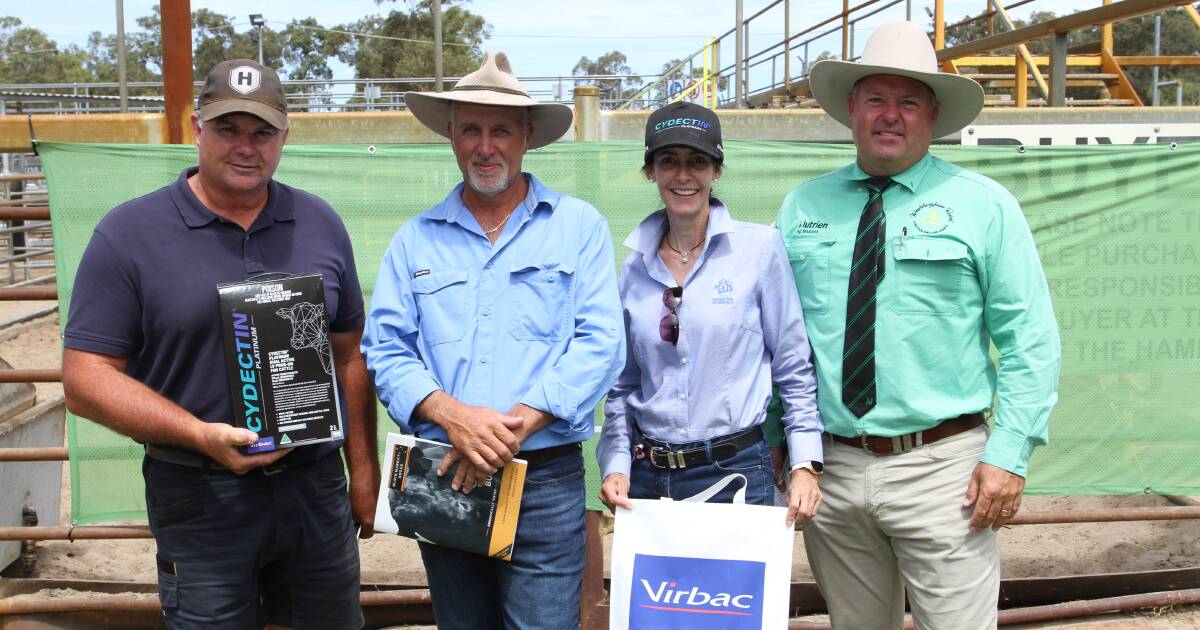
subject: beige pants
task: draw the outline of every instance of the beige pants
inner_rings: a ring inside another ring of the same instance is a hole
[[[996,535],[989,529],[972,532],[967,528],[972,510],[961,508],[970,478],[987,439],[987,429],[982,426],[906,453],[881,457],[825,438],[825,473],[819,481],[825,500],[814,520],[803,527],[804,539],[811,566],[830,611],[832,626],[838,630],[900,630],[902,626],[906,591],[917,630],[970,630],[996,627],[999,584],[999,556]]]

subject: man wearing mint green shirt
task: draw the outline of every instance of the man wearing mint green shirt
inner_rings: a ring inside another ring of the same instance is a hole
[[[1047,419],[1056,400],[1060,357],[1059,338],[1047,287],[1030,230],[1015,198],[996,182],[929,155],[931,139],[955,132],[973,120],[982,107],[983,90],[970,79],[940,73],[929,38],[913,23],[899,22],[881,26],[867,43],[861,62],[822,61],[812,69],[811,88],[822,109],[850,128],[857,150],[857,162],[809,181],[787,195],[778,218],[800,294],[817,368],[820,409],[826,432],[823,510],[804,529],[807,553],[836,629],[901,629],[906,593],[918,628],[954,630],[996,627],[1000,560],[995,531],[1019,511],[1029,456],[1048,439]],[[989,356],[990,343],[1000,351],[998,369]],[[989,430],[983,415],[990,411],[994,422]]]

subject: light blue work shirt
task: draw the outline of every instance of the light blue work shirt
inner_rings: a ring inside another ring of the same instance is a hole
[[[778,383],[784,411],[782,421],[792,462],[822,461],[822,422],[817,409],[815,375],[801,308],[782,241],[777,231],[767,226],[734,220],[722,203],[712,199],[703,250],[684,280],[682,302],[677,310],[680,332],[677,346],[661,339],[658,324],[667,311],[663,303],[664,290],[678,285],[657,253],[666,223],[665,209],[648,216],[624,242],[633,251],[623,265],[619,286],[624,310],[628,351],[625,367],[606,401],[604,429],[596,451],[604,477],[613,472],[629,475],[634,424],[642,433],[657,440],[675,443],[704,441],[762,424],[772,397],[772,381]]]
[[[443,428],[413,416],[413,409],[439,388],[463,403],[506,412],[519,402],[552,415],[558,420],[527,438],[521,449],[532,450],[588,440],[594,432],[594,409],[624,364],[623,330],[613,264],[614,252],[607,222],[590,204],[544,187],[534,176],[523,174],[530,186],[527,197],[513,212],[493,247],[461,198],[461,183],[438,205],[407,222],[395,234],[383,258],[373,294],[362,347],[379,396],[399,428],[425,438],[446,441]]]
[[[1056,401],[1060,363],[1060,341],[1046,281],[1028,225],[1016,199],[997,182],[927,154],[913,166],[891,178],[895,183],[882,195],[886,226],[885,272],[877,290],[875,341],[877,404],[859,419],[842,402],[842,364],[850,267],[858,223],[868,197],[866,174],[856,163],[813,179],[792,191],[783,202],[778,221],[799,289],[818,367],[821,412],[830,432],[846,437],[866,435],[890,437],[929,429],[946,419],[989,409],[998,398],[994,427],[980,460],[1023,476],[1034,447],[1048,441],[1048,417]],[[998,369],[989,355],[989,342],[994,342],[999,354]]]

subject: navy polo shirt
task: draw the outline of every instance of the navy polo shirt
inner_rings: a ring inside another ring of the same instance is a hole
[[[233,402],[227,379],[217,292],[217,284],[240,281],[264,272],[323,275],[327,315],[332,333],[356,330],[364,323],[364,306],[349,237],[340,218],[328,204],[314,195],[270,180],[267,204],[248,230],[213,213],[198,200],[186,181],[198,168],[190,167],[173,184],[114,208],[99,222],[86,249],[76,275],[64,337],[64,347],[127,359],[127,373],[206,422],[232,422]],[[338,384],[342,417],[346,419],[346,400]],[[322,455],[336,445],[316,445]]]

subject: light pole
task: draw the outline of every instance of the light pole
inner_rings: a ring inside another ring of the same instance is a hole
[[[262,14],[250,14],[249,18],[252,25],[258,27],[258,60],[260,64],[263,64],[263,29],[265,24],[265,20]]]

